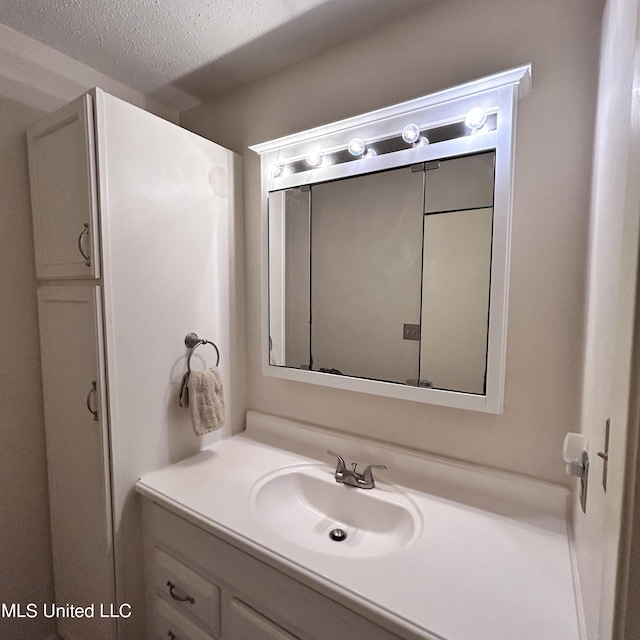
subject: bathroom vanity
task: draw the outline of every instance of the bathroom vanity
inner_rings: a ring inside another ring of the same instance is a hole
[[[136,486],[143,498],[148,638],[243,640],[291,639],[310,640],[368,638],[376,640],[580,640],[580,623],[574,590],[572,552],[566,530],[567,490],[561,487],[354,438],[249,411],[246,432],[213,445],[190,459],[143,477]],[[325,451],[334,450],[350,462],[387,465],[387,470],[375,469],[375,488],[368,490],[351,487],[335,481],[335,458]],[[341,541],[330,534],[337,528],[347,533]]]

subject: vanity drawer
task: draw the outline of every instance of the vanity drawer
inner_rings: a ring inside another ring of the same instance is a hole
[[[154,640],[215,640],[213,636],[207,633],[201,628],[160,597],[156,597],[156,614],[155,618],[156,624]]]
[[[192,618],[218,637],[220,630],[220,589],[162,550],[155,547],[155,584],[156,592],[163,597],[176,609]]]

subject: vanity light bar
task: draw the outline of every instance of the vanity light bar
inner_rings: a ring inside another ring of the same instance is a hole
[[[278,178],[283,176],[352,161],[356,159],[369,159],[381,154],[391,153],[404,149],[402,143],[418,148],[436,142],[489,132],[497,128],[497,107],[490,108],[474,107],[463,117],[459,115],[453,119],[422,125],[410,122],[397,134],[367,141],[358,136],[352,137],[346,145],[322,150],[315,149],[306,155],[290,158],[283,162],[270,164],[267,170],[270,178]],[[372,147],[373,142],[378,146],[377,150]],[[424,134],[428,132],[432,140]]]

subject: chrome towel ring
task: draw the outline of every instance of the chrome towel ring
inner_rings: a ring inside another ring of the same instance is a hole
[[[185,344],[189,349],[187,357],[187,370],[189,374],[191,371],[191,358],[196,348],[205,344],[209,344],[213,346],[216,352],[217,357],[216,362],[216,368],[220,362],[220,353],[218,347],[214,342],[201,338],[195,333],[191,332],[185,336]]]

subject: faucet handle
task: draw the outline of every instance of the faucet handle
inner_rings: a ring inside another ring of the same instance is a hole
[[[361,479],[365,482],[369,482],[373,483],[374,480],[373,477],[372,469],[379,468],[377,469],[382,469],[386,470],[387,469],[386,465],[380,464],[370,465],[366,466],[364,472]]]
[[[336,475],[345,471],[346,469],[346,465],[345,461],[343,457],[331,450],[327,450],[327,453],[331,454],[337,458]]]

